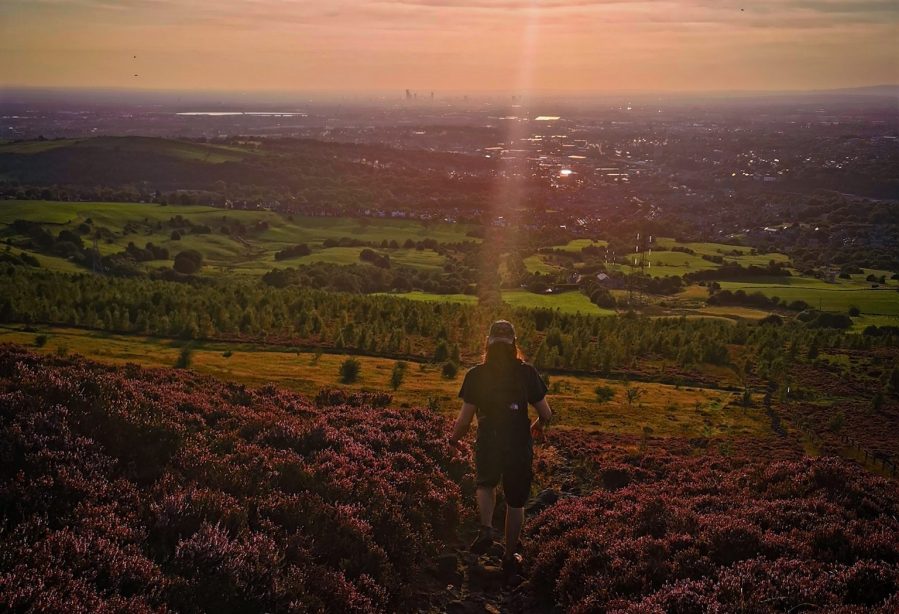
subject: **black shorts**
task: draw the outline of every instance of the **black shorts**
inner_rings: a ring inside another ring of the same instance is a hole
[[[496,487],[502,481],[505,499],[508,505],[515,508],[524,507],[528,499],[533,475],[532,470],[533,449],[530,441],[513,446],[498,445],[492,438],[477,438],[475,452],[476,478],[478,487]]]

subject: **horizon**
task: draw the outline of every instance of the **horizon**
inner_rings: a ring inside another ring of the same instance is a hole
[[[743,89],[723,90],[641,91],[542,92],[523,99],[517,92],[504,90],[423,92],[410,89],[410,93],[422,95],[420,99],[405,100],[405,90],[335,91],[292,90],[188,89],[121,87],[0,85],[0,104],[12,104],[98,97],[116,97],[123,99],[109,102],[120,102],[170,104],[175,102],[194,103],[206,102],[223,105],[241,102],[264,105],[344,103],[348,104],[409,102],[414,104],[466,102],[497,105],[532,106],[543,104],[575,104],[608,103],[626,101],[641,104],[665,102],[675,104],[680,103],[758,101],[797,98],[835,97],[882,99],[890,98],[899,103],[899,82],[874,84],[865,86],[818,89]]]
[[[899,10],[888,0],[854,3],[841,0],[813,3],[802,0],[712,3],[698,0],[643,2],[592,0],[345,0],[323,7],[285,0],[267,0],[250,5],[231,2],[148,0],[58,2],[54,0],[12,0],[1,7],[0,81],[2,89],[75,87],[152,91],[261,93],[284,90],[322,95],[365,96],[410,89],[426,94],[549,96],[612,95],[673,95],[718,92],[799,92],[876,86],[899,81],[896,36],[899,26]]]

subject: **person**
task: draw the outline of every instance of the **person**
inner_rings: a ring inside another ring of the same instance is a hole
[[[522,560],[519,540],[524,520],[524,507],[530,492],[532,476],[533,440],[542,440],[543,430],[552,419],[552,412],[546,399],[547,388],[534,367],[524,362],[519,354],[514,326],[506,320],[498,320],[490,326],[483,362],[467,372],[459,393],[463,402],[450,437],[455,444],[468,430],[473,417],[477,414],[478,424],[475,448],[476,496],[480,519],[480,531],[470,550],[477,555],[490,551],[495,543],[493,524],[496,486],[502,481],[506,502],[505,535],[503,571],[507,579],[519,571]],[[527,414],[529,403],[536,409],[538,417],[532,424]]]

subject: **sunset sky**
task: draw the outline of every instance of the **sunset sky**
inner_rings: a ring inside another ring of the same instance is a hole
[[[899,82],[899,12],[897,0],[323,0],[0,0],[0,86],[130,87],[162,89],[288,90],[335,92],[391,91],[409,88],[420,91],[452,92],[525,91],[536,93],[818,89]]]

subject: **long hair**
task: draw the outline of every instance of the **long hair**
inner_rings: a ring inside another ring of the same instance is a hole
[[[503,368],[511,366],[525,359],[516,343],[495,342],[495,343],[486,345],[483,360],[484,364],[493,367]]]

